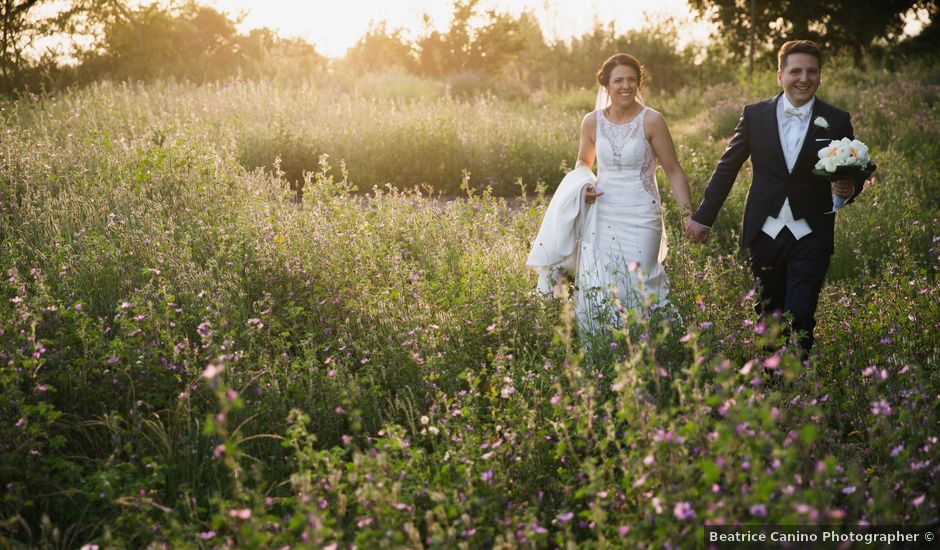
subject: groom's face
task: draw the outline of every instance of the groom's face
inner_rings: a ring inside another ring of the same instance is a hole
[[[787,56],[784,62],[785,64],[778,72],[778,82],[791,104],[795,107],[799,107],[812,99],[821,82],[821,72],[819,61],[815,56],[805,53],[794,53]]]

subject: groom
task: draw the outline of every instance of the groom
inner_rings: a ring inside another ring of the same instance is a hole
[[[849,114],[817,99],[815,94],[821,82],[822,56],[820,49],[812,41],[798,40],[784,43],[778,53],[778,80],[783,92],[771,99],[745,106],[731,142],[719,161],[705,191],[703,201],[687,226],[687,235],[697,242],[704,242],[744,162],[751,157],[753,177],[746,201],[740,245],[749,248],[752,271],[761,288],[757,312],[764,315],[779,312],[792,314],[792,330],[800,335],[798,341],[805,360],[814,341],[813,333],[818,299],[834,248],[835,209],[851,202],[862,190],[864,179],[840,179],[829,184],[812,174],[818,151],[835,139],[854,138]]]

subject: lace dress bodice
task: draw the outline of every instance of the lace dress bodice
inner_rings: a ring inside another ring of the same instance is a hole
[[[640,183],[649,195],[658,202],[660,198],[654,175],[655,160],[651,145],[646,138],[644,127],[644,121],[648,108],[644,107],[631,121],[623,124],[616,124],[607,119],[602,109],[597,111],[597,129],[595,138],[599,186],[610,187]]]

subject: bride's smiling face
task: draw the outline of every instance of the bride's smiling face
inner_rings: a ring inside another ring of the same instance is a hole
[[[639,76],[636,70],[632,67],[628,65],[617,65],[612,71],[610,76],[608,88],[608,93],[611,99],[611,103],[619,106],[623,108],[629,107],[636,99],[636,95],[639,87]]]

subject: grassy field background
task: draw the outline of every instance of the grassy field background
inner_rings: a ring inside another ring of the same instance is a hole
[[[0,542],[43,547],[256,547],[349,545],[372,547],[664,546],[696,545],[705,523],[927,523],[938,521],[940,408],[940,284],[940,72],[933,66],[891,72],[838,68],[828,69],[819,96],[852,113],[857,137],[868,144],[880,169],[856,202],[838,215],[835,257],[821,299],[815,359],[805,367],[790,353],[769,356],[762,349],[779,331],[758,321],[750,307],[753,285],[736,237],[751,172],[744,169],[706,245],[684,242],[675,205],[667,199],[671,296],[683,320],[636,319],[591,361],[584,360],[566,299],[547,303],[534,295],[535,275],[523,264],[552,190],[575,159],[580,118],[593,106],[593,90],[533,94],[528,97],[456,96],[442,83],[393,73],[364,90],[351,81],[298,85],[237,81],[208,85],[103,83],[70,92],[0,102],[0,439]],[[772,72],[733,82],[646,98],[669,121],[696,203],[744,105],[777,92]]]

